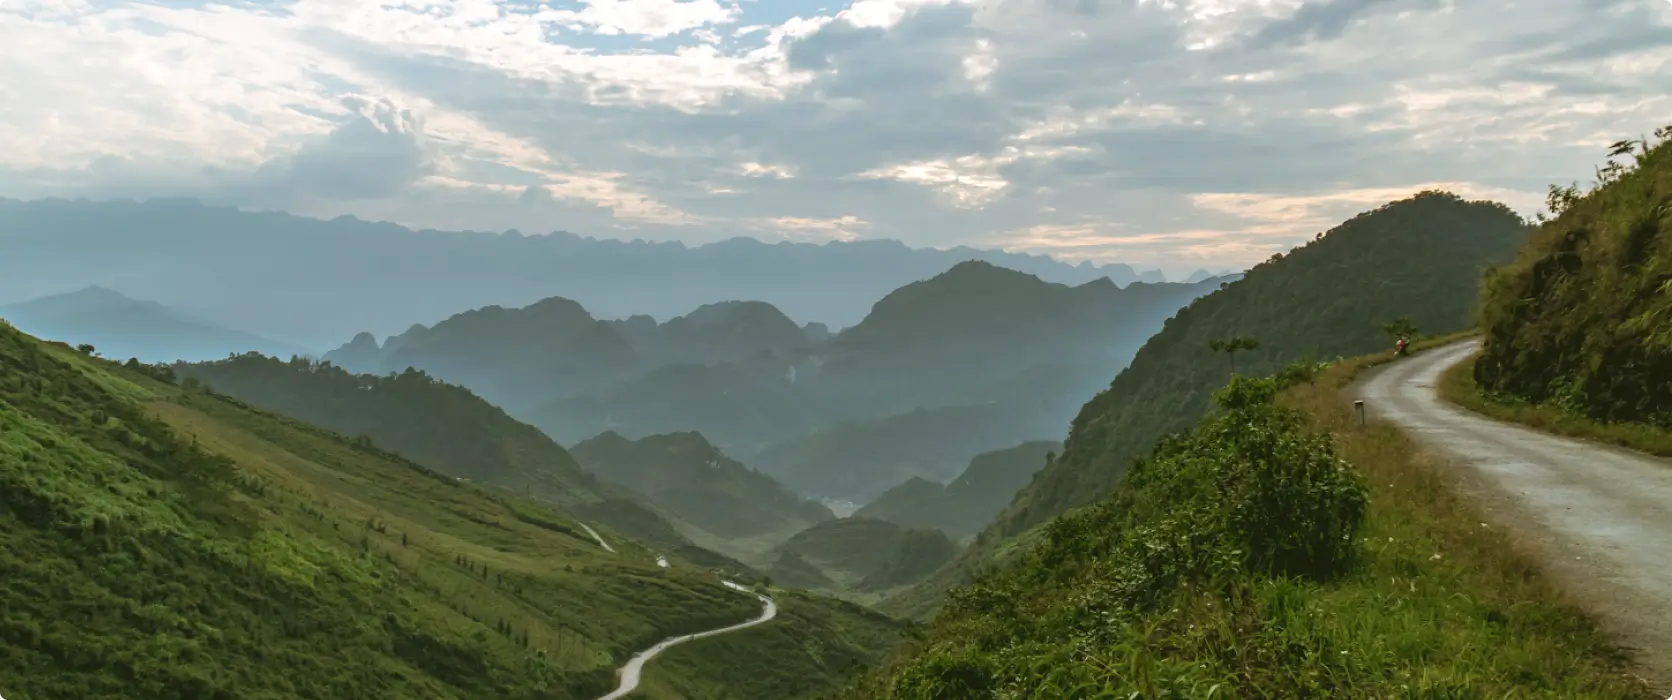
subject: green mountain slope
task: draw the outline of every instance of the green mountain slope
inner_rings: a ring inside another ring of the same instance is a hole
[[[1261,346],[1236,357],[1238,371],[1264,375],[1303,358],[1323,359],[1368,353],[1392,345],[1380,325],[1406,315],[1425,333],[1440,334],[1468,328],[1483,269],[1508,259],[1527,236],[1525,222],[1505,206],[1492,202],[1471,202],[1443,192],[1425,192],[1358,215],[1303,246],[1249,270],[1243,278],[1179,311],[1138,353],[1129,367],[1085,406],[1072,424],[1063,455],[1036,479],[997,524],[997,533],[1009,537],[1109,492],[1133,457],[1144,454],[1162,434],[1188,427],[1210,407],[1210,394],[1229,374],[1226,358],[1210,350],[1210,341],[1251,335]]]
[[[222,358],[230,354],[255,351],[282,356],[306,353],[301,348],[202,321],[154,302],[137,300],[103,287],[91,286],[77,291],[34,299],[0,308],[0,315],[21,330],[36,336],[75,345],[92,344],[102,355],[118,358],[137,358],[143,362],[197,361]]]
[[[168,384],[169,369],[132,363],[126,368],[39,341],[0,323],[0,580],[0,659],[4,659],[4,693],[13,700],[120,698],[595,698],[614,683],[614,669],[632,654],[666,636],[735,623],[759,612],[756,600],[724,589],[713,575],[677,559],[671,568],[657,567],[652,552],[605,529],[617,552],[606,552],[570,517],[436,473],[391,453],[221,396]],[[778,629],[800,643],[776,649],[787,664],[815,663],[797,655],[829,643],[811,628]]]
[[[251,353],[213,362],[174,365],[176,374],[210,385],[215,391],[348,436],[365,436],[379,446],[449,476],[498,487],[554,506],[637,539],[682,554],[695,561],[742,571],[742,564],[697,550],[648,504],[628,490],[613,487],[582,470],[570,453],[532,426],[521,424],[465,388],[435,380],[417,369],[390,376],[356,375],[336,366],[300,358],[284,361]]]
[[[1259,340],[1259,348],[1234,356],[1239,372],[1270,373],[1294,361],[1363,354],[1392,346],[1380,325],[1406,315],[1424,332],[1438,334],[1467,328],[1484,268],[1508,260],[1528,236],[1525,221],[1500,203],[1467,201],[1446,192],[1425,192],[1360,214],[1285,255],[1276,256],[1182,310],[1139,350],[1129,366],[1084,406],[1071,425],[1063,453],[1027,485],[956,563],[885,609],[920,615],[934,608],[944,590],[969,581],[977,569],[1024,548],[1032,528],[1110,492],[1135,457],[1145,454],[1163,434],[1190,427],[1209,408],[1211,394],[1230,374],[1227,358],[1210,349],[1210,342],[1245,335]]]
[[[928,628],[884,667],[847,691],[849,700],[1049,698],[1517,698],[1637,700],[1656,698],[1592,624],[1508,546],[1508,536],[1477,526],[1481,515],[1451,493],[1432,463],[1414,459],[1416,448],[1384,425],[1359,426],[1335,388],[1363,363],[1352,363],[1316,392],[1304,389],[1279,398],[1277,382],[1238,377],[1217,396],[1219,408],[1188,433],[1171,436],[1129,471],[1113,495],[1050,522],[1035,546],[974,585],[956,591]]]
[[[1481,299],[1482,345],[1473,373],[1484,390],[1573,411],[1602,422],[1639,422],[1672,430],[1672,139],[1671,125],[1658,131],[1659,144],[1623,142],[1616,152],[1628,162],[1601,169],[1603,181],[1586,193],[1573,188],[1552,188],[1549,204],[1556,217],[1542,226],[1516,260],[1491,274]]]
[[[976,534],[1000,512],[1046,463],[1050,455],[1062,449],[1062,444],[1049,441],[1033,441],[1010,448],[983,453],[974,457],[965,471],[946,486],[916,478],[903,483],[854,513],[854,517],[869,517],[890,521],[907,527],[939,529],[956,539]]]
[[[649,436],[633,442],[611,431],[575,445],[572,452],[582,465],[603,480],[622,485],[649,498],[658,507],[685,522],[724,538],[741,538],[800,529],[836,517],[826,506],[797,496],[769,476],[750,469],[723,453],[695,432]]]

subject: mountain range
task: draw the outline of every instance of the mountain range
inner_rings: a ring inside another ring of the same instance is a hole
[[[1511,258],[1528,237],[1527,223],[1502,203],[1466,200],[1448,192],[1426,191],[1359,214],[1284,255],[1275,255],[1237,279],[1189,303],[1154,334],[1106,387],[1086,402],[1072,419],[1062,452],[1027,483],[960,556],[924,583],[884,603],[885,609],[916,616],[935,610],[946,590],[974,581],[976,573],[1025,548],[1052,519],[1097,501],[1115,489],[1134,459],[1146,454],[1163,436],[1189,428],[1211,408],[1211,395],[1235,373],[1257,376],[1274,373],[1292,363],[1326,361],[1392,347],[1384,325],[1404,315],[1425,334],[1443,334],[1469,328],[1484,271]],[[1233,358],[1215,349],[1214,343],[1236,338],[1253,339],[1256,345]]]
[[[871,302],[895,288],[940,272],[961,260],[978,259],[1062,283],[1079,284],[1108,276],[1117,285],[1165,281],[1158,271],[1139,272],[1124,264],[1063,263],[1048,257],[960,247],[945,250],[913,248],[892,239],[808,244],[738,238],[696,246],[681,243],[594,239],[560,231],[542,235],[421,230],[345,217],[325,221],[276,212],[250,212],[185,200],[0,200],[0,300],[22,300],[99,284],[186,311],[197,317],[311,349],[324,350],[365,329],[384,337],[419,321],[484,306],[521,307],[555,295],[575,300],[603,317],[624,318],[637,314],[669,319],[701,304],[735,299],[766,300],[793,317],[841,327],[857,322]]]
[[[250,351],[284,357],[305,352],[302,348],[217,325],[155,302],[134,299],[114,290],[94,285],[74,291],[52,295],[0,307],[0,316],[31,335],[76,345],[90,344],[103,355],[118,358],[136,358],[147,363],[214,359]]]
[[[600,320],[574,300],[552,297],[516,310],[490,306],[453,315],[431,326],[417,325],[380,343],[365,331],[323,359],[356,372],[383,374],[413,368],[472,390],[568,445],[611,430],[630,440],[658,434],[698,432],[718,448],[807,495],[865,501],[909,477],[950,480],[978,453],[1036,439],[1056,439],[1083,398],[1097,390],[1174,311],[1231,278],[1212,278],[1192,284],[1135,282],[1122,288],[1106,278],[1072,287],[978,261],[967,261],[883,296],[861,322],[838,333],[797,323],[770,303],[732,301],[710,304],[660,324],[645,316]]]

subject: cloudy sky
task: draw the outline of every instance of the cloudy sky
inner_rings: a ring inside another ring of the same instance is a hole
[[[1354,213],[1431,186],[1503,201],[1531,215],[1551,182],[1588,181],[1607,143],[1672,122],[1672,0],[974,0],[158,0],[0,0],[0,196],[192,197],[327,217],[346,213],[418,226],[709,241],[738,235],[800,240],[887,236],[926,246],[965,244],[1176,269],[1245,266],[1288,248]]]

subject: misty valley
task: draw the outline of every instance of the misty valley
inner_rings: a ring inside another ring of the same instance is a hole
[[[1672,5],[1651,0],[1499,5],[1455,2],[1030,0],[454,0],[1,0],[0,49],[0,700],[1663,700],[1672,689],[1672,103]]]

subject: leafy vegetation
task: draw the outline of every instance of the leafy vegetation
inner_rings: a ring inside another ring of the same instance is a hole
[[[1659,143],[1631,140],[1616,143],[1609,157],[1625,158],[1598,169],[1596,186],[1582,193],[1576,186],[1551,187],[1548,199],[1550,212],[1520,256],[1488,276],[1481,300],[1482,343],[1473,378],[1487,393],[1531,404],[1545,405],[1601,423],[1637,423],[1672,430],[1672,125],[1656,131]]]
[[[1114,494],[1043,527],[1040,543],[952,596],[922,637],[843,695],[857,699],[1144,697],[1148,698],[1439,697],[1658,698],[1629,674],[1622,656],[1518,555],[1503,534],[1487,526],[1404,437],[1385,425],[1358,426],[1338,391],[1368,360],[1340,363],[1306,387],[1238,376],[1214,396],[1217,408],[1190,431],[1162,438],[1151,455],[1135,462]]]
[[[1474,380],[1474,363],[1464,362],[1451,367],[1442,376],[1437,388],[1446,400],[1495,419],[1522,424],[1545,432],[1620,446],[1663,457],[1672,457],[1672,431],[1649,424],[1619,421],[1604,423],[1591,418],[1582,413],[1551,404],[1532,403],[1509,395],[1484,391]]]
[[[657,567],[652,552],[609,531],[617,553],[605,552],[570,516],[458,481],[376,447],[263,411],[198,387],[165,385],[151,375],[38,341],[0,323],[0,580],[0,656],[7,697],[34,700],[61,698],[568,698],[602,694],[628,655],[666,636],[733,624],[758,611],[756,600],[726,590],[705,570]],[[795,656],[822,643],[810,628],[780,630],[799,642],[776,651],[785,663],[815,663]]]

